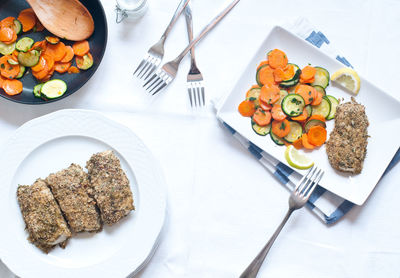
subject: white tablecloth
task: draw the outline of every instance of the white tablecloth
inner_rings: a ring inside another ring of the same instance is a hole
[[[176,8],[177,0],[149,0],[149,9],[145,16],[137,22],[115,23],[114,0],[102,0],[108,19],[109,35],[108,44],[104,59],[95,75],[83,88],[70,97],[55,103],[38,106],[27,106],[0,99],[0,144],[22,124],[31,119],[63,108],[80,108],[98,110],[113,119],[130,127],[153,152],[163,168],[168,187],[169,199],[168,217],[160,246],[152,260],[141,273],[139,277],[238,277],[273,232],[286,211],[288,192],[216,121],[211,104],[201,116],[193,116],[190,112],[185,84],[189,63],[188,58],[182,63],[178,77],[168,89],[151,101],[143,91],[140,82],[132,77],[133,71],[150,45],[156,42]],[[199,44],[197,53],[198,65],[206,81],[206,94],[209,99],[221,96],[230,90],[271,26],[301,15],[307,18],[334,41],[336,47],[362,75],[398,99],[398,67],[400,60],[400,0],[339,0],[319,1],[313,0],[269,1],[243,0],[212,33]],[[398,278],[400,274],[400,224],[398,214],[400,210],[400,166],[396,165],[381,181],[363,207],[355,207],[347,216],[334,226],[328,227],[306,210],[296,212],[280,235],[262,268],[259,277],[373,277]],[[195,33],[230,1],[192,0]],[[188,43],[183,16],[178,22],[167,40],[165,62],[174,57]],[[0,262],[0,277],[13,277]]]

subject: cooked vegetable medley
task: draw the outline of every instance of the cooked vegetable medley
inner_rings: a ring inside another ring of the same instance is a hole
[[[36,16],[33,10],[31,8],[21,11],[17,19],[10,16],[0,21],[0,86],[7,95],[16,95],[21,93],[23,89],[23,83],[18,79],[22,78],[29,68],[41,86],[35,86],[34,92],[34,96],[45,99],[56,98],[61,96],[67,91],[66,83],[58,79],[56,83],[51,79],[55,71],[61,74],[68,72],[69,74],[78,73],[82,70],[86,70],[93,66],[93,59],[90,53],[90,47],[88,41],[75,42],[72,46],[65,45],[58,37],[46,36],[44,40],[35,42],[32,38],[25,36],[18,39],[18,35],[29,31],[38,32],[46,30]],[[52,88],[51,93],[47,92],[42,92],[43,89]],[[74,58],[75,57],[76,66],[72,66]],[[44,86],[48,81],[51,84]]]
[[[311,150],[324,144],[327,138],[326,121],[334,118],[338,100],[334,97],[326,94],[326,89],[329,85],[330,77],[329,72],[322,67],[307,65],[302,69],[297,65],[289,62],[286,53],[278,49],[273,49],[267,53],[267,60],[261,62],[257,68],[256,75],[257,85],[253,85],[246,93],[246,99],[240,103],[238,109],[241,115],[245,117],[251,117],[251,126],[256,133],[262,136],[269,134],[272,140],[278,145],[292,144],[297,149],[305,148]]]

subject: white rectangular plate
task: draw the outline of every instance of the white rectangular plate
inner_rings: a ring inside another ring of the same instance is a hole
[[[320,185],[330,191],[358,205],[362,205],[371,193],[396,152],[400,145],[400,103],[395,99],[361,77],[361,89],[355,100],[366,107],[366,111],[370,124],[368,131],[370,137],[368,141],[367,154],[361,174],[355,175],[344,174],[335,170],[330,166],[324,146],[307,153],[317,165],[324,169],[325,173]],[[270,50],[277,48],[286,52],[290,62],[297,64],[301,68],[309,64],[326,68],[331,74],[344,66],[309,43],[281,27],[275,26],[260,47],[246,68],[232,91],[226,98],[218,111],[217,116],[253,143],[290,167],[284,157],[285,146],[276,146],[268,136],[258,136],[251,128],[250,119],[240,115],[237,108],[240,102],[244,100],[246,91],[255,83],[255,74],[257,65],[266,58],[266,53]],[[327,94],[349,101],[352,95],[345,91],[331,84],[327,88]],[[333,128],[334,119],[327,122],[328,137]],[[293,169],[299,173],[304,174],[302,170]]]

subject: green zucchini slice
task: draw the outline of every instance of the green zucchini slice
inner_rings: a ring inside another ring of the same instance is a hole
[[[311,84],[312,86],[317,85],[318,85],[324,88],[325,89],[329,84],[330,79],[330,75],[328,71],[325,69],[321,67],[315,67],[316,71],[315,75],[315,79],[313,83]]]
[[[2,42],[0,42],[0,54],[5,55],[9,55],[13,53],[15,49],[16,44],[15,42],[11,44],[6,44]]]
[[[44,84],[45,83],[40,83],[42,84],[36,84],[38,85],[34,86],[33,91],[34,96],[40,98],[41,98],[41,89]]]
[[[283,99],[289,94],[286,90],[282,89],[280,91],[280,98],[278,102],[276,103],[281,104],[282,104]]]
[[[19,35],[22,31],[22,26],[21,22],[18,19],[14,19],[13,24],[14,22],[14,24],[13,28],[17,35]]]
[[[77,65],[79,69],[83,70],[87,70],[93,66],[93,59],[91,55],[85,54],[82,58],[78,57],[76,59]],[[81,60],[82,59],[84,60]]]
[[[329,99],[325,96],[323,96],[321,103],[318,105],[312,106],[312,115],[320,115],[326,118],[329,116],[331,109],[331,103]]]
[[[259,97],[261,92],[261,88],[251,88],[248,93],[247,96],[246,100],[253,101],[256,107],[259,106]]]
[[[304,127],[305,133],[308,133],[309,129],[314,126],[320,126],[326,128],[326,123],[320,120],[316,119],[312,119],[308,121],[307,122]]]
[[[15,59],[8,59],[7,62],[11,65],[18,65],[19,64],[18,61],[13,60]]]
[[[22,37],[16,44],[16,49],[21,52],[27,52],[33,45],[34,44],[34,40],[28,37]]]
[[[281,104],[283,112],[287,115],[291,117],[295,117],[301,115],[305,106],[305,102],[302,96],[297,94],[289,94],[282,100],[282,104]]]
[[[270,132],[270,136],[273,142],[278,145],[283,145],[285,144],[283,139],[277,136],[271,131]]]
[[[312,114],[312,109],[311,105],[306,105],[305,108],[306,108],[308,117],[310,117]]]
[[[25,73],[26,69],[26,67],[21,65],[20,64],[20,69],[19,74],[15,77],[18,79],[22,78]]]
[[[253,121],[252,122],[252,129],[255,130],[253,131],[259,135],[264,136],[265,136],[270,133],[271,128],[271,124],[269,124],[265,126],[260,126]]]
[[[53,79],[44,83],[40,90],[41,94],[41,96],[47,99],[53,99],[61,97],[67,90],[67,85],[63,80],[57,79]]]
[[[325,90],[322,86],[318,85],[313,85],[312,87],[317,91],[321,93],[322,93],[323,97],[324,96],[326,95],[326,91]]]
[[[290,130],[289,134],[284,137],[284,140],[290,143],[292,143],[301,137],[303,133],[303,129],[301,125],[297,122],[293,121],[290,121]]]
[[[339,101],[334,97],[330,95],[325,96],[328,98],[331,104],[331,109],[329,114],[327,118],[325,119],[329,120],[334,118],[335,116],[336,111],[338,104],[339,106]]]
[[[18,62],[22,65],[26,67],[32,67],[36,65],[39,61],[40,55],[39,51],[35,50],[30,50],[32,51],[24,52],[19,52],[18,57]]]

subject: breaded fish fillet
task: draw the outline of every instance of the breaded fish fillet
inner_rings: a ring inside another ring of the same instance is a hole
[[[87,173],[84,172],[81,166],[72,163],[68,168],[48,176],[46,180],[66,219],[72,232],[76,233],[85,231],[90,232],[99,231],[102,227],[99,213],[98,213],[94,199],[88,195],[89,183]]]
[[[368,132],[367,130],[369,123],[364,106],[358,103],[352,98],[351,102],[340,104],[337,108],[335,118],[335,125],[326,144],[326,150],[331,166],[339,171],[359,174],[362,170],[364,160],[366,156],[368,140]]]
[[[32,186],[24,185],[20,185],[17,190],[17,198],[26,227],[29,234],[29,241],[45,252],[48,253],[55,245],[59,244],[64,248],[66,244],[66,240],[72,235],[63,217],[61,211],[54,198],[50,190],[44,181],[39,178]]]
[[[134,211],[133,198],[128,179],[121,167],[119,160],[112,151],[108,150],[100,153],[94,154],[87,163],[86,168],[88,169],[89,177],[94,197],[100,210],[102,221],[107,224],[111,225],[117,222],[128,214],[132,209]]]

